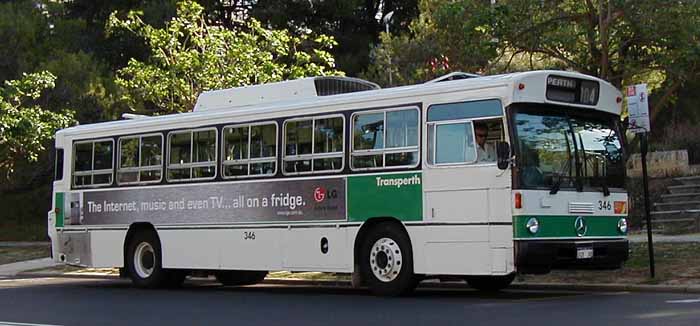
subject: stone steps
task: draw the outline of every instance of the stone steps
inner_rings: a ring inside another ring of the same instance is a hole
[[[678,202],[674,202],[654,203],[653,206],[656,211],[674,211],[693,210],[695,209],[700,210],[700,201],[687,201],[683,202],[679,200]]]
[[[690,176],[686,177],[678,177],[673,179],[673,180],[682,184],[683,185],[700,185],[700,176]]]
[[[664,221],[668,221],[672,219],[685,220],[692,220],[700,217],[700,209],[685,209],[683,210],[678,210],[656,211],[652,211],[651,214],[652,218],[657,219],[663,219]]]
[[[680,185],[666,187],[671,194],[675,194],[696,193],[700,193],[700,184],[691,184],[687,185]]]
[[[680,193],[678,194],[662,194],[661,197],[662,202],[665,203],[686,202],[693,201],[700,201],[700,193]]]
[[[667,193],[661,195],[661,202],[653,203],[653,210],[651,213],[654,228],[662,229],[663,233],[683,233],[687,232],[700,231],[700,176],[691,176],[689,177],[681,177],[672,179],[677,185],[667,186]]]

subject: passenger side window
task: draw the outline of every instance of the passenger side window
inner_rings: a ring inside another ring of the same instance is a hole
[[[419,149],[418,145],[420,121],[418,108],[411,108],[407,109],[395,109],[357,113],[353,115],[352,121],[353,139],[351,155],[351,169],[356,170],[367,170],[394,167],[408,167],[417,166],[419,159]]]
[[[206,129],[171,132],[168,136],[168,153],[169,157],[167,171],[167,177],[169,181],[206,180],[215,178],[216,173],[217,147],[217,131],[213,128]]]
[[[119,139],[119,165],[117,171],[117,182],[121,185],[143,183],[156,183],[161,181],[162,177],[163,136],[159,134],[155,135],[150,135],[123,137]]]
[[[504,133],[500,100],[486,100],[481,101],[466,102],[432,105],[428,110],[428,163],[432,165],[442,165],[484,163],[496,163],[496,143],[504,139]]]
[[[110,185],[112,184],[113,164],[112,166],[114,140],[83,141],[74,143],[73,150],[73,185],[77,188]]]
[[[299,174],[319,172],[335,172],[343,170],[344,138],[344,118],[339,116],[298,119],[286,121],[284,126],[285,142],[285,149],[283,162],[285,174]]]
[[[276,172],[277,134],[277,123],[265,123],[263,124],[246,125],[225,127],[223,130],[223,178],[240,178],[250,176],[273,176]]]
[[[461,123],[452,123],[432,125],[429,126],[429,142],[434,143],[431,147],[434,151],[429,154],[429,162],[436,164],[447,164],[470,163],[476,162],[476,158],[477,154],[473,134],[472,122],[463,122]]]

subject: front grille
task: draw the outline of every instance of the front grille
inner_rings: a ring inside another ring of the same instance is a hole
[[[593,214],[594,212],[594,207],[593,203],[570,202],[569,205],[569,213],[576,214]]]

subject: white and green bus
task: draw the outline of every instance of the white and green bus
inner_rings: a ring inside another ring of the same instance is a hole
[[[179,286],[190,272],[213,275],[226,286],[260,282],[270,270],[352,273],[353,284],[364,284],[377,294],[396,295],[410,292],[422,278],[460,276],[477,289],[498,289],[508,286],[516,273],[543,273],[559,268],[617,269],[628,257],[623,138],[619,127],[622,94],[606,81],[577,73],[561,71],[536,71],[492,76],[452,75],[423,84],[385,89],[364,80],[340,77],[320,77],[202,93],[193,112],[153,117],[132,116],[124,120],[66,128],[56,134],[57,158],[52,210],[48,216],[53,258],[65,264],[94,267],[117,267],[139,287]]]

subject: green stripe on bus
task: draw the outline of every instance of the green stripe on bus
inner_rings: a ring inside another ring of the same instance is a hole
[[[60,192],[56,192],[55,195],[55,206],[57,210],[55,216],[56,221],[55,222],[55,226],[58,227],[63,227],[64,225],[64,193]]]
[[[522,215],[513,217],[514,238],[570,238],[574,237],[578,238],[595,237],[618,237],[626,235],[618,231],[617,225],[619,220],[623,216],[581,216],[585,220],[586,230],[584,236],[579,236],[576,231],[575,224],[576,220],[579,216],[575,215],[561,216],[550,216]],[[527,221],[532,217],[537,218],[539,225],[539,229],[537,233],[533,235],[527,230],[526,225]]]
[[[422,221],[422,177],[420,172],[402,174],[357,176],[347,177],[348,221],[363,221],[375,217],[393,217],[403,221]]]

